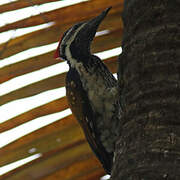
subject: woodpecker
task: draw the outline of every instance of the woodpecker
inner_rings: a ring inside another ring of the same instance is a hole
[[[93,39],[100,24],[107,14],[110,9],[109,7],[98,16],[88,21],[76,24],[65,32],[62,37],[55,53],[55,58],[59,58],[68,62],[69,70],[66,77],[66,93],[69,105],[74,115],[78,121],[81,126],[83,130],[87,140],[90,146],[108,174],[110,175],[113,161],[113,153],[116,139],[119,133],[118,131],[119,121],[119,114],[117,113],[118,105],[117,98],[118,100],[118,85],[117,81],[113,75],[101,60],[100,58],[90,53],[90,46]]]

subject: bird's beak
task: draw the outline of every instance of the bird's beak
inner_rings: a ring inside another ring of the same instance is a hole
[[[105,10],[98,16],[88,21],[84,22],[84,26],[83,27],[80,31],[78,35],[78,37],[79,37],[77,42],[76,43],[78,44],[76,44],[78,48],[79,54],[81,54],[81,58],[84,54],[84,56],[91,54],[90,51],[90,46],[92,41],[95,36],[97,30],[99,26],[103,19],[104,19],[111,8],[112,7],[110,7]]]
[[[80,43],[84,44],[85,47],[89,49],[90,44],[94,37],[99,26],[108,13],[111,8],[110,6],[109,8],[108,8],[102,12],[99,16],[97,16],[94,18],[90,20],[85,22],[85,24],[83,28],[79,33],[80,33],[79,36],[81,41],[83,41]]]
[[[86,24],[83,29],[84,30],[80,32],[82,32],[84,37],[88,38],[89,41],[92,41],[100,24],[106,16],[111,8],[110,6],[109,8],[108,8],[105,10],[98,16],[86,22]]]

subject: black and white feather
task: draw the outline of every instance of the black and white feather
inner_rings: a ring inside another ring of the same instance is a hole
[[[92,149],[102,164],[106,171],[106,172],[110,174],[112,166],[114,148],[117,137],[119,133],[118,130],[119,123],[118,104],[118,84],[116,79],[104,64],[99,57],[91,54],[90,49],[91,42],[94,37],[98,27],[107,14],[110,8],[109,8],[104,11],[98,16],[93,19],[86,22],[82,22],[75,25],[65,32],[61,40],[57,49],[56,56],[62,58],[60,59],[66,60],[70,68],[66,78],[66,86],[67,96],[71,110],[79,122]]]

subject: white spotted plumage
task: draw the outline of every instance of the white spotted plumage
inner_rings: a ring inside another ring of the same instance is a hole
[[[75,84],[78,85],[80,93],[82,93],[83,102],[83,106],[81,111],[85,117],[80,119],[84,120],[85,127],[83,128],[87,131],[87,136],[90,142],[91,147],[95,149],[96,154],[109,174],[111,170],[115,142],[118,136],[119,122],[118,116],[116,118],[116,113],[119,115],[117,111],[118,101],[118,84],[115,78],[100,59],[96,56],[90,54],[90,43],[92,40],[99,25],[106,15],[110,8],[101,13],[100,15],[89,21],[82,23],[77,24],[68,30],[64,35],[60,43],[59,50],[60,57],[68,62],[70,69],[68,73],[70,79],[73,79]],[[86,113],[86,103],[89,110]],[[76,74],[76,78],[71,77]],[[86,124],[88,124],[88,129],[86,125]],[[77,97],[76,101],[79,99]]]

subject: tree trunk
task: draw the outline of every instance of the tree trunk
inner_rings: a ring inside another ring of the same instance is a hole
[[[124,112],[122,119],[123,124],[121,136],[117,142],[115,154],[115,160],[112,173],[112,180],[159,180],[163,179],[170,180],[180,180],[180,91],[180,0],[126,0],[123,15],[124,26],[123,45],[122,44],[123,52],[119,60],[120,66],[119,78],[123,80],[124,84],[121,94],[123,100]]]

